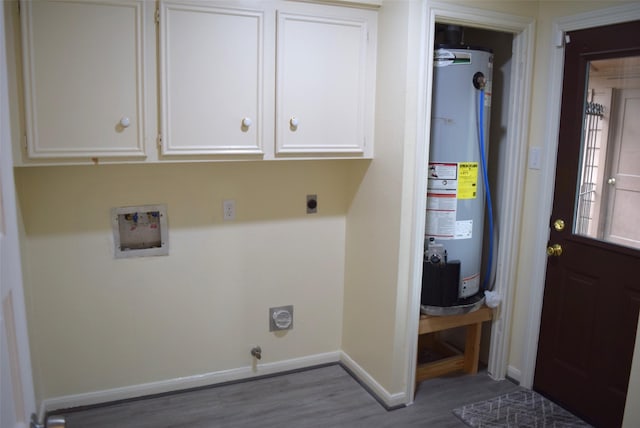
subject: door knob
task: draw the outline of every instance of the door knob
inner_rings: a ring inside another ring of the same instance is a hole
[[[557,231],[563,231],[565,227],[565,222],[561,219],[556,219],[553,224],[554,229]]]
[[[613,177],[612,177],[607,180],[607,182],[608,184],[613,185],[616,183],[616,179]]]
[[[554,256],[556,257],[561,255],[563,250],[560,244],[554,244],[552,245],[547,247],[547,255],[550,256]]]

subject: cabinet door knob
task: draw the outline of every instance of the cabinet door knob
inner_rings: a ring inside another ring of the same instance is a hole
[[[247,117],[246,117],[242,119],[242,125],[244,128],[248,128],[251,127],[252,123],[252,122],[251,118]]]
[[[125,117],[127,116],[121,118],[119,123],[123,128],[127,128],[131,125],[129,117]]]
[[[120,126],[122,126],[124,128],[128,128],[131,124],[131,120],[126,116],[125,116],[121,119],[120,120]]]
[[[293,131],[297,130],[299,123],[299,119],[294,116],[290,118],[289,124],[290,122],[290,129]]]

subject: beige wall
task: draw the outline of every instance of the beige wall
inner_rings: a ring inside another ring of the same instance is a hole
[[[340,350],[341,343],[345,232],[345,214],[350,197],[347,186],[350,161],[302,162],[103,166],[17,168],[16,183],[24,225],[24,255],[25,287],[38,400],[250,366],[250,347],[259,345],[264,349],[261,364]],[[163,203],[168,205],[170,256],[114,260],[110,214],[111,207]],[[279,337],[268,331],[268,307],[294,304],[294,329]],[[222,199],[236,199],[237,221],[222,222]],[[305,206],[307,193],[319,194],[318,214],[306,215]]]
[[[404,144],[405,96],[407,52],[407,37],[408,2],[384,2],[379,17],[377,88],[376,101],[375,156],[364,176],[356,175],[357,190],[347,216],[346,265],[344,300],[344,319],[342,349],[389,391],[397,392],[402,389],[402,377],[393,377],[394,342],[396,338],[396,295],[401,287],[407,288],[407,284],[398,284],[398,262]]]
[[[410,261],[411,197],[416,181],[412,159],[415,152],[416,106],[420,0],[385,0],[380,8],[375,160],[371,161],[341,161],[37,168],[17,168],[16,180],[24,223],[25,286],[38,399],[205,373],[250,365],[249,347],[260,343],[265,363],[342,349],[392,394],[406,391],[410,358],[406,335]],[[537,19],[529,146],[547,147],[545,136],[551,23],[555,18],[604,7],[621,2],[579,1],[494,1],[454,0],[450,3],[533,17]],[[109,212],[110,207],[146,203],[169,204],[170,256],[124,260],[113,260]],[[509,362],[515,370],[521,370],[528,315],[529,280],[531,276],[535,217],[541,183],[540,171],[527,169]],[[295,304],[295,329],[280,338],[268,333],[266,315],[269,305]],[[228,198],[237,200],[238,220],[228,223],[221,221],[221,201]],[[307,193],[319,194],[319,215],[304,215],[304,198]],[[638,402],[640,380],[634,376],[628,402]],[[637,350],[634,359],[634,374],[640,362]]]

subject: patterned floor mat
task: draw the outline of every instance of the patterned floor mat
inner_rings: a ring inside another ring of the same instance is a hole
[[[548,428],[552,427],[557,428],[590,427],[589,425],[564,409],[533,391],[525,390],[510,393],[488,400],[470,404],[453,410],[454,414],[469,426],[477,428]]]

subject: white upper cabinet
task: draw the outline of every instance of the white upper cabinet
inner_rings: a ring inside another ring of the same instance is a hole
[[[260,10],[215,6],[215,2],[188,4],[172,1],[160,1],[160,38],[161,146],[163,155],[252,154],[263,154],[264,96],[264,12]]]
[[[27,153],[30,158],[127,157],[145,156],[144,132],[145,128],[144,63],[144,12],[146,0],[103,0],[99,2],[59,1],[21,1],[26,119]]]
[[[160,45],[161,133],[162,155],[224,155],[263,154],[264,158],[334,156],[372,157],[375,73],[375,41],[377,13],[373,10],[293,2],[236,2],[237,6],[225,1],[192,3],[181,0],[160,1]],[[250,9],[247,5],[262,5],[264,9]]]
[[[276,148],[276,155],[296,154],[349,155],[364,157],[372,157],[375,71],[375,55],[376,11],[360,9],[343,9],[329,6],[297,11],[279,10],[277,16]]]
[[[25,98],[26,151],[16,138],[16,165],[224,160],[351,158],[372,158],[373,152],[377,18],[376,2],[357,5],[291,0],[20,0]]]

